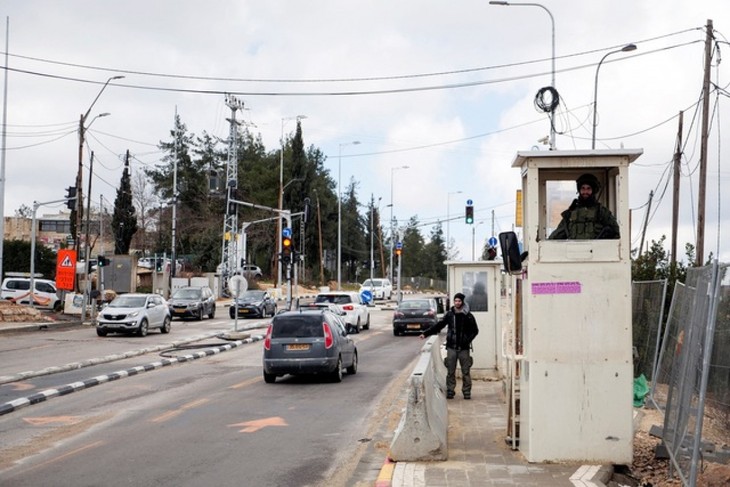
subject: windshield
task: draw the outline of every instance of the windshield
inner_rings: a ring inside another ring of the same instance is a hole
[[[265,292],[263,291],[248,291],[241,295],[239,299],[252,300],[263,300]]]
[[[364,287],[378,287],[382,286],[382,281],[377,279],[372,280],[368,279],[361,285]]]
[[[109,305],[109,307],[116,308],[140,308],[145,306],[146,301],[146,297],[142,296],[119,296],[112,301]]]
[[[431,307],[431,302],[428,300],[408,300],[402,302],[398,307],[401,309],[422,309]]]
[[[352,302],[352,301],[349,295],[318,295],[315,299],[315,303],[326,303],[343,304],[347,304]]]
[[[201,296],[201,289],[188,288],[190,289],[179,289],[173,294],[172,298],[177,299],[199,299]]]

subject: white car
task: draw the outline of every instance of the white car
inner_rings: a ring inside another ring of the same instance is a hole
[[[20,304],[30,304],[30,278],[22,277],[9,277],[3,280],[1,287],[0,296],[4,299],[11,300]],[[34,279],[34,284],[35,290],[34,297],[34,301],[37,306],[50,309],[60,309],[61,303],[54,281],[43,279]]]
[[[373,300],[391,300],[393,290],[391,282],[387,279],[368,279],[360,285],[360,292],[367,290],[371,292],[373,296]]]
[[[361,329],[370,329],[370,314],[366,304],[362,300],[359,294],[355,292],[341,291],[328,292],[319,293],[310,307],[321,308],[329,308],[332,304],[337,305],[344,314],[342,318],[346,325],[349,331],[359,333]]]
[[[122,294],[117,297],[100,311],[97,317],[96,330],[98,335],[103,337],[111,332],[128,333],[135,333],[140,336],[146,336],[149,330],[156,328],[163,334],[169,333],[171,328],[171,315],[168,305],[162,296],[155,294]]]

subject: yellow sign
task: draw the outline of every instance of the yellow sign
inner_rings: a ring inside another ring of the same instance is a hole
[[[516,190],[516,203],[515,226],[517,227],[523,227],[523,207],[522,190]]]

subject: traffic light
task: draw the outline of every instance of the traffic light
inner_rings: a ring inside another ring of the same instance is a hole
[[[76,208],[77,187],[72,186],[65,189],[67,193],[65,197],[66,199],[66,205],[68,209],[73,210]]]
[[[465,220],[466,224],[473,224],[474,222],[474,209],[472,205],[467,205],[465,208]]]
[[[282,239],[282,250],[281,261],[286,264],[289,264],[292,260],[293,245],[291,237],[285,236]]]
[[[400,257],[402,253],[402,248],[396,248],[395,251],[396,256]]]
[[[109,259],[106,257],[98,254],[97,259],[97,263],[98,267],[105,267],[109,265],[110,263]]]
[[[164,260],[161,258],[156,258],[155,261],[155,266],[156,272],[162,272]]]

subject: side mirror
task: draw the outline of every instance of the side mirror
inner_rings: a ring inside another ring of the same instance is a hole
[[[515,232],[510,231],[508,232],[503,232],[499,234],[499,241],[503,260],[503,264],[505,271],[511,274],[517,274],[521,272],[522,268],[522,262],[523,258],[520,254],[519,243]]]

